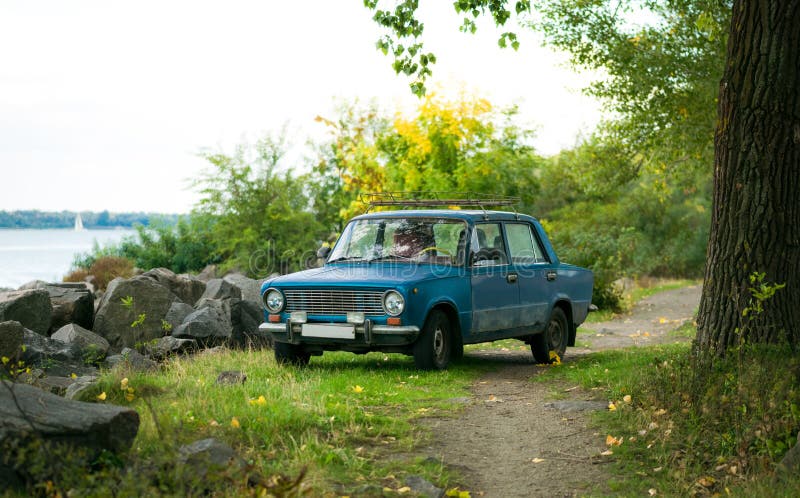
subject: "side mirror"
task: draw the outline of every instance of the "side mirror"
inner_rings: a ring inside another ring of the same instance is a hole
[[[318,249],[317,254],[317,258],[324,259],[322,260],[327,260],[327,258],[331,251],[331,247],[329,245],[325,244]]]

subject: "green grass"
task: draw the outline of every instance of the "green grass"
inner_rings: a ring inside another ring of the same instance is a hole
[[[119,496],[143,494],[185,494],[173,464],[179,446],[210,436],[229,443],[264,478],[282,475],[291,478],[306,472],[301,486],[314,497],[333,492],[344,495],[370,489],[399,489],[408,474],[418,474],[444,487],[451,477],[439,463],[396,457],[409,452],[426,437],[414,422],[418,417],[453,416],[463,406],[451,399],[467,395],[470,384],[490,367],[465,362],[442,372],[418,372],[411,359],[400,355],[331,353],[313,359],[307,368],[294,368],[277,365],[270,351],[226,351],[170,360],[160,373],[139,373],[116,370],[106,373],[89,397],[98,402],[132,406],[141,416],[140,431],[126,460],[128,468],[138,469],[143,475],[135,476],[107,469],[106,479],[65,478],[55,486],[72,489],[82,496],[102,495],[110,489],[117,489]],[[258,492],[244,485],[244,477],[227,475],[207,482],[215,494],[232,497]],[[244,385],[216,385],[215,380],[220,371],[239,370],[248,375]],[[121,388],[124,377],[132,393]],[[188,494],[198,494],[202,489],[191,489]],[[105,392],[104,402],[95,398]],[[133,394],[133,401],[126,400],[126,394]]]
[[[611,436],[623,441],[620,446],[611,446],[614,476],[608,487],[618,496],[648,496],[651,488],[660,496],[722,495],[783,497],[795,495],[800,486],[800,477],[794,475],[780,483],[772,482],[773,467],[796,440],[800,419],[800,359],[783,348],[763,346],[747,350],[711,364],[698,362],[690,356],[690,344],[682,343],[593,353],[531,378],[533,382],[546,384],[561,379],[593,391],[613,404],[615,409],[597,413],[592,420],[601,438]]]

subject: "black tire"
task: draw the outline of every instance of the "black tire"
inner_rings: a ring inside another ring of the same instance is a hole
[[[416,367],[425,370],[443,370],[448,366],[451,356],[453,342],[450,324],[446,314],[439,310],[433,310],[427,318],[422,331],[413,348],[413,355]]]
[[[562,359],[564,356],[569,338],[569,329],[567,319],[565,314],[561,308],[557,307],[553,310],[547,325],[542,333],[533,336],[531,343],[531,349],[536,362],[547,364],[551,363],[550,352],[553,351]]]
[[[276,361],[280,364],[289,364],[297,366],[303,366],[308,365],[311,355],[303,350],[300,346],[282,342],[274,342],[274,352]]]

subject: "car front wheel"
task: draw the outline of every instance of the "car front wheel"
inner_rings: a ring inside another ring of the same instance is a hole
[[[414,345],[413,354],[415,364],[419,369],[431,370],[435,369],[442,370],[448,366],[450,360],[452,348],[452,340],[451,327],[448,319],[445,313],[439,310],[433,310],[428,317],[423,328],[422,332]]]
[[[550,364],[553,360],[550,355],[551,351],[556,353],[560,359],[564,356],[569,338],[569,330],[566,316],[561,308],[554,308],[547,326],[543,332],[534,336],[531,342],[531,349],[535,360],[539,363]]]
[[[275,360],[280,364],[289,364],[297,366],[303,366],[308,365],[310,358],[310,354],[302,350],[302,348],[296,345],[282,342],[275,342],[274,347]]]

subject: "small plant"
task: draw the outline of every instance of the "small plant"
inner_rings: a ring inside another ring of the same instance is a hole
[[[105,357],[105,353],[101,351],[99,347],[94,344],[90,344],[82,353],[82,360],[84,364],[89,365],[98,365]]]
[[[146,318],[146,314],[144,313],[140,313],[137,318],[137,319],[132,322],[131,325],[132,328],[135,328],[143,324]]]
[[[161,322],[161,330],[167,333],[171,332],[173,328],[172,324],[164,319],[162,319]]]
[[[120,299],[122,306],[126,308],[130,309],[133,307],[134,301],[132,296],[125,296]]]

